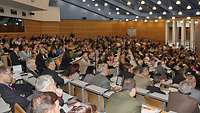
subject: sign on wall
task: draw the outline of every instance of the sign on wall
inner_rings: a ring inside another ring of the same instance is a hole
[[[131,37],[136,37],[136,30],[137,29],[129,28],[127,32],[127,34]]]

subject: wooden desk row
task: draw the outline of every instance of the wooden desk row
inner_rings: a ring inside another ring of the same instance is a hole
[[[66,84],[63,89],[66,92],[73,96],[79,97],[77,98],[83,102],[88,102],[94,104],[98,107],[98,111],[100,112],[104,112],[105,104],[105,103],[110,97],[114,92],[107,89],[102,88],[94,85],[91,85],[85,82],[78,80],[65,80]],[[158,93],[150,93],[150,91],[145,89],[139,88],[137,88],[137,93],[138,95],[147,96],[155,100],[156,100],[156,102],[160,103],[164,106],[165,106],[168,101],[168,95],[166,95]],[[164,109],[164,107],[162,108]]]
[[[78,97],[78,99],[82,101],[82,102],[86,102],[86,103],[88,102],[97,106],[99,112],[104,112],[105,104],[106,100],[115,92],[111,91],[108,91],[108,89],[106,89],[93,85],[91,85],[85,82],[78,80],[71,80],[71,81],[69,80],[66,84],[63,89],[64,91],[69,93],[70,95]]]
[[[137,86],[136,91],[137,89],[137,94],[144,96],[148,96],[160,101],[165,102],[167,103],[168,101],[168,96],[170,95],[166,95],[155,92],[154,93],[150,93],[150,91],[145,89],[139,88]]]
[[[110,97],[114,92],[107,89],[102,88],[94,85],[91,85],[85,82],[78,80],[65,80],[65,85],[63,88],[64,92],[66,92],[67,96],[65,94],[64,100],[67,101],[75,96],[76,97],[83,102],[88,102],[93,104],[97,106],[99,112],[104,112],[105,110],[105,103]],[[167,103],[168,101],[168,95],[164,95],[159,93],[149,93],[149,90],[144,89],[140,88],[137,88],[137,94],[140,95],[144,96],[148,96],[154,99],[155,100],[159,101],[163,103]],[[27,76],[23,76],[22,79],[27,82],[34,86],[35,86],[35,84],[36,78],[31,74],[29,72]]]

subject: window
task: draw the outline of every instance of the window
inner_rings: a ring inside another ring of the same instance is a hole
[[[0,13],[4,13],[4,10],[1,6],[0,9]]]
[[[13,9],[11,9],[11,14],[16,15],[17,15],[17,11]]]

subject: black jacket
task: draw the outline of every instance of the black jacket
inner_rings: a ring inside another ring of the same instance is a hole
[[[8,86],[4,84],[1,84],[0,82],[0,94],[4,101],[9,104],[12,108],[14,107],[15,103],[17,103],[24,109],[26,109],[28,106],[30,102],[24,97],[20,96],[15,89],[13,89]]]
[[[12,65],[21,65],[21,63],[19,62],[22,62],[18,59],[20,58],[13,50],[10,54],[11,62],[12,60]]]
[[[46,59],[44,59],[42,54],[40,53],[36,56],[35,65],[36,63],[36,67],[40,74],[44,69],[46,69],[47,68],[46,63]]]
[[[72,60],[70,56],[70,54],[68,50],[66,50],[62,58],[62,60],[59,68],[62,70],[67,70],[69,68],[70,64],[70,63]]]

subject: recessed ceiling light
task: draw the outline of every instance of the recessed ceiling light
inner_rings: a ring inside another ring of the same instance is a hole
[[[19,25],[19,23],[16,23],[16,25]]]
[[[145,1],[143,0],[141,2],[141,4],[145,4]]]
[[[150,15],[152,15],[154,13],[150,11],[149,14]]]
[[[171,6],[169,6],[168,9],[171,10],[174,8]]]
[[[120,13],[121,12],[117,12],[118,16]]]
[[[116,8],[117,12],[119,9],[120,8]]]
[[[149,19],[151,17],[148,16],[145,18]]]
[[[182,12],[180,11],[179,10],[178,15],[182,15]]]
[[[172,17],[173,20],[177,18],[173,17]]]
[[[82,0],[82,2],[86,2],[86,0]]]
[[[134,21],[138,21],[138,19],[134,19]]]
[[[164,11],[163,14],[164,15],[168,14]]]
[[[157,2],[158,6],[159,5],[163,3],[159,0]]]
[[[145,19],[144,22],[148,22],[149,21]]]
[[[188,11],[189,10],[192,8],[189,4],[187,7]]]
[[[126,15],[129,15],[131,13],[127,12],[126,11]]]
[[[140,16],[136,16],[137,20],[139,17]]]
[[[98,11],[101,11],[100,7],[99,9],[98,7]]]
[[[126,19],[126,21],[129,21],[129,19]]]
[[[87,4],[88,8],[90,5],[91,4]]]
[[[108,3],[104,3],[104,6],[108,6]]]
[[[196,15],[200,15],[200,11],[198,11],[197,10]]]
[[[155,10],[157,9],[155,5],[152,9]]]
[[[158,22],[158,20],[155,20],[155,22]]]
[[[131,5],[131,2],[129,1],[128,0],[127,5]]]
[[[94,2],[96,0],[91,0]]]
[[[98,7],[98,4],[96,2],[95,7]]]
[[[187,17],[188,20],[192,19],[190,18],[192,17]]]
[[[158,19],[162,19],[161,15],[160,17],[159,15]]]
[[[140,6],[139,9],[140,10],[144,9]]]
[[[178,0],[176,2],[177,5],[180,5],[182,3],[180,2],[182,1]]]
[[[5,26],[7,26],[6,22],[4,25]]]
[[[110,12],[107,14],[111,15],[111,12]]]
[[[200,6],[200,1],[198,3]]]

